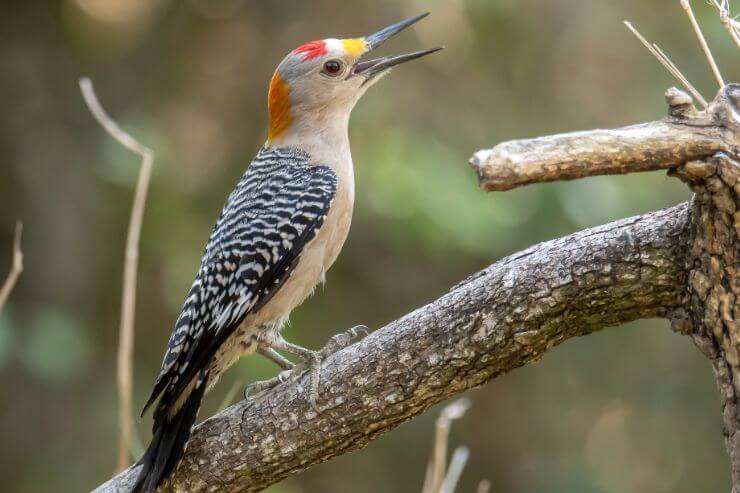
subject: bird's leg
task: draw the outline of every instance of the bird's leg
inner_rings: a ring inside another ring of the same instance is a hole
[[[307,367],[309,372],[310,385],[309,394],[309,400],[312,407],[318,412],[318,405],[317,407],[320,370],[320,366],[322,361],[322,356],[319,351],[315,351],[287,342],[282,337],[278,337],[271,341],[271,348],[284,351],[295,355],[303,360],[303,367]],[[303,371],[299,371],[296,375],[300,375]]]
[[[332,336],[324,347],[319,351],[322,360],[335,353],[351,345],[353,340],[359,337],[360,334],[369,335],[369,330],[367,326],[363,325],[359,325],[339,333]]]
[[[292,370],[295,366],[293,363],[281,355],[276,351],[270,347],[260,344],[257,348],[257,352],[275,363],[279,366],[284,370]]]
[[[302,359],[309,372],[310,389],[309,390],[309,401],[314,410],[319,411],[317,403],[319,395],[320,369],[322,361],[332,354],[350,345],[352,340],[357,337],[360,333],[369,334],[369,329],[363,325],[358,325],[344,332],[332,336],[326,345],[320,351],[314,351],[285,341],[282,337],[278,337],[271,341],[271,348],[284,351],[295,355]]]
[[[322,361],[332,354],[350,345],[353,339],[362,333],[368,334],[369,330],[366,326],[360,325],[331,337],[327,344],[319,351],[311,350],[286,341],[280,336],[271,339],[263,342],[257,347],[260,353],[282,366],[280,361],[287,362],[291,367],[285,366],[283,371],[278,376],[268,380],[255,382],[247,386],[244,393],[245,400],[254,394],[258,394],[290,379],[295,370],[300,370],[295,376],[301,375],[304,369],[308,369],[310,385],[309,394],[309,402],[316,412],[320,412],[317,404],[319,395],[320,369]],[[303,360],[303,365],[297,369],[289,361],[277,353],[276,350],[284,351],[295,355]]]
[[[296,367],[293,363],[283,356],[270,346],[260,342],[257,347],[257,352],[273,362],[279,366],[284,370],[278,376],[270,379],[254,382],[246,386],[244,392],[244,399],[249,399],[250,395],[255,395],[270,389],[279,384],[287,380],[291,372]]]

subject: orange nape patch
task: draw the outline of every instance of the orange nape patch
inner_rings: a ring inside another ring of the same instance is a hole
[[[268,94],[268,119],[269,123],[268,132],[268,142],[277,138],[285,132],[291,123],[290,104],[289,98],[290,94],[290,87],[281,77],[279,71],[275,71],[270,84]]]
[[[342,44],[346,54],[353,58],[357,58],[363,54],[367,51],[367,43],[361,38],[353,38],[349,39],[343,39]]]

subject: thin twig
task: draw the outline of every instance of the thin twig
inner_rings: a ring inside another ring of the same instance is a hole
[[[678,68],[661,48],[656,43],[652,43],[653,48],[655,49],[665,62],[670,68],[674,72],[683,80],[685,78]]]
[[[679,2],[689,18],[690,22],[708,61],[715,77],[721,88],[725,86],[724,80],[712,54],[711,50],[708,45],[701,29],[695,17],[689,0],[682,0]]]
[[[462,417],[471,405],[470,400],[466,398],[461,398],[444,407],[436,423],[435,440],[433,453],[424,483],[425,487],[423,491],[434,493],[439,493],[445,480],[446,474],[446,466],[449,431],[451,422]]]
[[[433,464],[431,459],[427,465],[424,481],[422,489],[422,493],[434,493],[432,488],[433,488],[432,482],[433,480]]]
[[[695,99],[700,102],[705,109],[708,105],[707,102],[697,90],[661,50],[655,46],[650,44],[629,21],[624,21],[625,25],[638,39],[656,58],[689,92],[691,92]]]
[[[483,480],[479,482],[477,490],[477,493],[489,493],[491,489],[491,484],[489,480]]]
[[[21,240],[23,224],[20,220],[16,224],[14,237],[13,250],[13,260],[10,272],[9,273],[0,290],[0,311],[2,310],[19,277],[23,270],[23,253],[21,247]]]
[[[145,444],[143,443],[139,434],[135,431],[130,434],[129,452],[131,457],[142,457],[145,452]]]
[[[439,493],[454,493],[463,470],[466,464],[470,454],[468,447],[461,446],[456,449],[453,454],[448,471],[440,488]]]
[[[738,48],[740,48],[740,22],[732,18],[730,13],[729,0],[722,0],[721,4],[718,0],[711,0],[713,5],[718,11],[722,23],[728,32]]]
[[[706,108],[708,104],[706,101],[688,80],[662,49],[655,43],[652,45],[656,51],[662,58],[664,65],[668,67],[685,88],[692,92],[692,95]]]
[[[127,236],[124,268],[121,319],[119,334],[118,363],[117,361],[119,404],[119,436],[117,470],[123,470],[129,464],[129,440],[133,431],[132,416],[133,359],[134,324],[136,295],[136,285],[140,235],[144,209],[154,158],[154,152],[141,144],[118,126],[106,113],[100,104],[94,91],[92,83],[88,78],[82,78],[79,83],[83,97],[90,111],[101,126],[122,145],[141,157],[141,165],[134,196]]]
[[[222,401],[218,407],[219,412],[229,406],[233,402],[234,398],[242,386],[243,385],[241,380],[236,380],[232,385],[224,397]]]

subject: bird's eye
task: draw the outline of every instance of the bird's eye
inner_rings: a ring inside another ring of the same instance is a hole
[[[333,77],[337,76],[341,74],[343,70],[343,63],[338,60],[330,60],[326,62],[325,61],[322,72]]]

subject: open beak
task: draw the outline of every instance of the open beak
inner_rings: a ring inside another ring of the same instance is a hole
[[[417,51],[405,54],[383,57],[365,61],[359,61],[353,66],[350,76],[361,75],[366,78],[365,83],[372,79],[377,75],[396,65],[419,58],[443,49],[442,47],[438,47],[430,49]],[[372,51],[382,44],[388,39],[430,14],[427,12],[402,21],[387,27],[371,35],[363,38],[368,47],[367,52]]]

